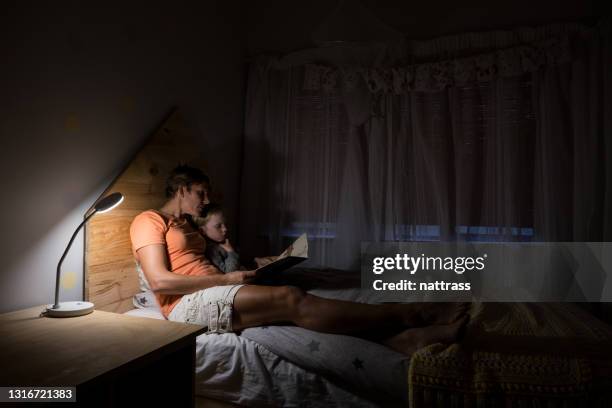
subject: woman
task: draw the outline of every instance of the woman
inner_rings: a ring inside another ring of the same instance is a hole
[[[396,304],[374,305],[319,298],[295,287],[248,285],[256,276],[256,271],[237,271],[222,273],[207,260],[204,254],[205,240],[190,217],[199,215],[208,198],[209,179],[198,169],[187,166],[179,166],[173,170],[167,180],[166,190],[167,202],[158,210],[148,210],[138,215],[131,224],[130,232],[134,256],[142,268],[166,317],[171,320],[207,325],[209,332],[222,332],[238,330],[249,327],[278,323],[289,323],[315,331],[361,335],[380,329],[405,328],[402,332],[380,341],[394,349],[409,355],[422,346],[436,342],[452,342],[467,319],[465,304]]]

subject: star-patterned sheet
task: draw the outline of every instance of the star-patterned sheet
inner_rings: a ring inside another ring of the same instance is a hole
[[[241,336],[253,341],[290,362],[345,386],[358,390],[370,399],[374,399],[379,403],[387,405],[393,402],[399,405],[406,404],[408,396],[407,374],[409,358],[382,345],[364,339],[343,335],[321,333],[293,326],[264,326],[242,330]],[[346,299],[359,299],[358,288],[332,292],[312,291],[321,296]]]

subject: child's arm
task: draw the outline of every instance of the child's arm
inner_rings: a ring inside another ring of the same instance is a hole
[[[213,244],[207,247],[207,256],[212,263],[220,270],[226,273],[240,270],[241,266],[239,256],[237,252],[233,248],[227,239],[223,244]]]
[[[228,238],[220,246],[225,250],[226,254],[225,263],[225,267],[227,268],[227,272],[236,271],[242,269],[240,262],[239,254],[235,251]]]
[[[242,269],[242,267],[240,263],[239,255],[235,252],[230,252],[232,253],[228,253],[224,263],[226,271],[227,272],[237,271]]]

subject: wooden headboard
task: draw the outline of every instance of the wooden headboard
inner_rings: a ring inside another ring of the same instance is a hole
[[[139,291],[138,278],[132,253],[129,232],[130,225],[134,217],[142,211],[153,208],[158,208],[164,203],[165,180],[170,170],[180,163],[196,166],[206,171],[202,149],[187,128],[179,112],[175,110],[163,124],[150,138],[117,178],[108,187],[103,195],[116,191],[123,193],[124,197],[123,203],[112,211],[94,216],[86,226],[84,264],[85,277],[84,282],[84,298],[94,303],[97,310],[121,313],[133,308],[131,297]]]

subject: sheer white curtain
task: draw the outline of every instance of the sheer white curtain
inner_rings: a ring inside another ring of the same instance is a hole
[[[348,140],[352,130],[345,109],[339,94],[323,95],[302,90],[303,76],[299,68],[274,70],[264,64],[253,64],[249,77],[244,156],[241,199],[240,239],[243,252],[249,255],[260,255],[278,252],[301,232],[308,232],[315,240],[310,242],[310,253],[320,261],[328,259],[329,242],[334,240],[338,214],[340,203],[341,191],[350,177],[345,176]]]
[[[610,35],[609,21],[592,28],[570,25],[557,25],[538,29],[463,35],[410,44],[408,54],[380,46],[359,50],[335,49],[310,50],[279,59],[262,59],[252,64],[248,82],[240,225],[240,243],[246,256],[278,252],[300,232],[309,232],[311,264],[348,269],[357,269],[361,241],[485,239],[600,240],[611,239],[611,157],[612,153]],[[366,67],[398,64],[403,63],[402,69],[371,69]],[[551,39],[563,38],[564,47],[550,48]],[[551,52],[523,45],[538,44]],[[406,68],[406,54],[413,64]]]

